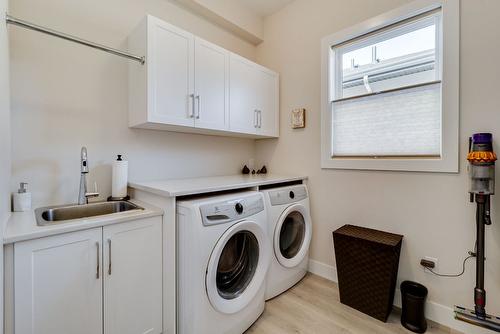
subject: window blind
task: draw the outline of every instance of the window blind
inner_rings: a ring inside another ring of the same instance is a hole
[[[433,83],[433,84],[363,97],[332,102],[332,157],[388,157],[420,156],[439,157],[441,153],[441,83]]]

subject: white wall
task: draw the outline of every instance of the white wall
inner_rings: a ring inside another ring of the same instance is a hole
[[[461,5],[461,85],[460,174],[450,174],[332,170],[320,169],[320,39],[325,36],[404,4],[407,0],[297,0],[281,11],[267,18],[264,24],[265,41],[258,47],[257,60],[281,73],[281,127],[279,140],[263,140],[257,142],[257,158],[276,172],[309,175],[312,213],[314,229],[311,251],[312,259],[334,266],[332,231],[347,223],[355,224],[404,234],[399,280],[410,279],[424,284],[430,289],[429,300],[451,307],[455,304],[473,306],[474,271],[475,261],[468,262],[465,277],[455,279],[439,278],[423,272],[419,265],[419,258],[431,256],[439,259],[438,270],[447,273],[460,272],[462,260],[473,247],[475,238],[475,205],[468,203],[466,165],[467,139],[470,134],[480,131],[492,131],[496,140],[496,149],[500,152],[500,96],[498,89],[500,46],[498,42],[500,0],[462,0]],[[486,274],[487,308],[490,313],[500,314],[500,195],[493,197],[493,225],[487,227]],[[293,130],[289,127],[291,110],[300,107],[307,108],[306,129]]]
[[[127,60],[45,35],[12,26],[10,39],[12,119],[12,175],[11,189],[15,190],[19,181],[27,181],[33,193],[34,206],[49,204],[75,202],[78,194],[80,146],[87,145],[90,162],[90,185],[97,179],[103,199],[110,194],[110,163],[119,152],[129,160],[130,180],[144,180],[238,173],[243,163],[254,156],[254,140],[173,133],[158,131],[129,129],[127,125]],[[104,1],[50,0],[45,1],[17,0],[11,3],[11,15],[107,45],[124,48],[125,38],[146,13],[150,13],[230,50],[252,59],[255,55],[255,47],[214,25],[165,0],[108,0]]]
[[[240,1],[214,0],[169,0],[178,3],[201,15],[211,19],[214,22],[256,45],[263,41],[263,17],[256,13],[250,11]]]
[[[194,0],[210,8],[221,15],[225,17],[229,20],[237,24],[257,37],[263,39],[263,18],[255,13],[251,12],[240,3],[236,1],[218,0]]]

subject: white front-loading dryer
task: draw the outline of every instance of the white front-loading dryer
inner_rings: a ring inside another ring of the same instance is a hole
[[[308,266],[308,255],[312,232],[308,193],[305,184],[274,188],[263,190],[268,217],[268,230],[272,252],[271,260],[266,281],[266,292],[265,296],[266,300],[270,299],[289,289],[303,278],[307,272]]]
[[[256,320],[264,310],[266,274],[271,256],[270,244],[267,234],[267,217],[262,193],[256,192],[242,192],[236,193],[177,201],[177,278],[178,334],[241,334]]]

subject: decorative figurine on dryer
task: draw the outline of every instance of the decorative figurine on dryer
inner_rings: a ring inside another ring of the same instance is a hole
[[[470,190],[469,190],[471,203],[475,201],[477,206],[476,217],[476,226],[477,230],[476,243],[477,247],[476,254],[476,286],[474,290],[474,298],[475,306],[474,310],[467,309],[459,306],[455,306],[455,318],[475,325],[484,327],[495,331],[500,332],[500,317],[491,316],[487,314],[485,309],[486,303],[486,292],[484,288],[485,243],[485,225],[491,225],[490,208],[490,196],[494,194],[495,172],[495,162],[497,158],[493,150],[492,141],[492,134],[488,133],[476,133],[469,140],[469,152],[467,158],[469,162]]]

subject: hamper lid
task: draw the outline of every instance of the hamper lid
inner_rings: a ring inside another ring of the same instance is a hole
[[[387,232],[368,228],[352,225],[346,224],[332,233],[337,234],[348,236],[391,246],[397,246],[402,240],[404,236]]]

